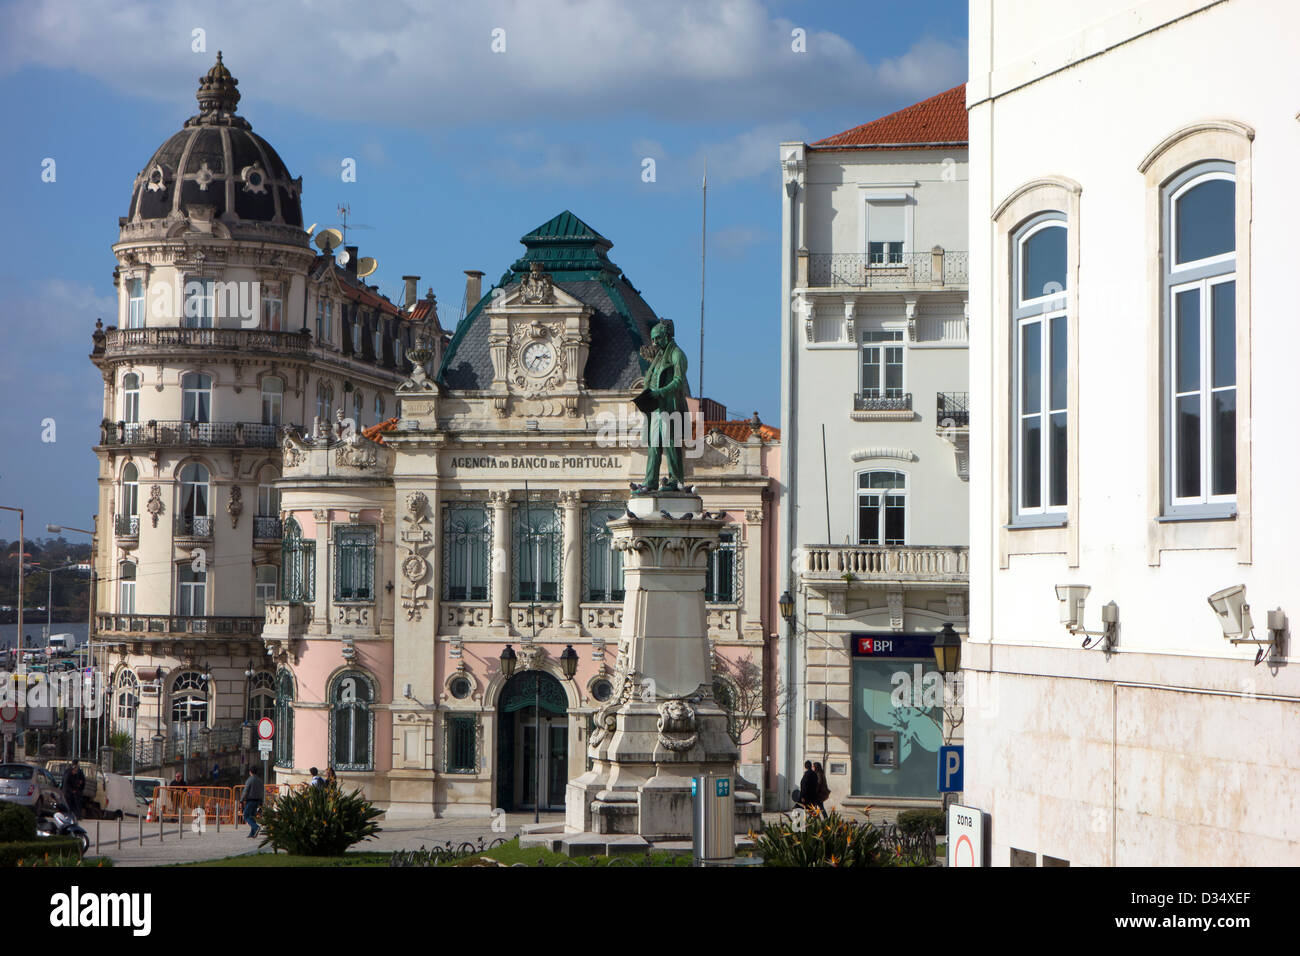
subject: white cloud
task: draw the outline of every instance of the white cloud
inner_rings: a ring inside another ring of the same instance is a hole
[[[621,0],[566,0],[546,3],[498,0],[428,6],[394,0],[358,5],[350,0],[303,0],[271,3],[236,0],[215,7],[189,0],[163,5],[142,0],[90,3],[72,8],[54,0],[36,0],[0,10],[0,75],[29,65],[75,69],[127,93],[194,107],[195,85],[221,48],[253,114],[258,103],[273,102],[335,118],[375,121],[415,128],[500,122],[530,126],[545,118],[599,120],[603,111],[636,112],[662,119],[693,121],[725,115],[737,123],[761,122],[807,110],[809,90],[824,104],[839,102],[883,103],[927,95],[959,82],[964,74],[964,49],[926,40],[902,56],[873,66],[840,35],[825,31],[809,34],[805,54],[791,51],[789,21],[772,17],[759,0],[625,2]],[[206,29],[206,52],[192,53],[190,37],[194,28]],[[505,53],[492,53],[492,30],[505,29]]]

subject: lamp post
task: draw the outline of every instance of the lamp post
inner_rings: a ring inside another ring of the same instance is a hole
[[[96,560],[96,535],[94,531],[65,525],[47,524],[46,528],[48,533],[59,534],[68,531],[86,534],[91,538],[91,554],[90,558],[91,570],[88,588],[88,599],[86,647],[93,652],[93,621],[96,602],[97,583]],[[80,709],[78,713],[77,730],[76,755],[80,758],[82,726],[82,714]],[[96,672],[94,663],[91,659],[92,677]],[[101,707],[101,721],[105,709]]]
[[[778,599],[779,612],[787,627],[787,644],[790,660],[794,659],[796,634],[795,609],[795,600],[787,588]],[[781,789],[788,792],[791,788],[789,776],[795,767],[795,753],[796,743],[793,730],[797,725],[794,720],[794,702],[788,702],[786,721],[789,728],[787,732],[787,785]],[[796,690],[792,681],[787,684],[787,695],[794,694]],[[783,792],[782,801],[786,798]]]
[[[18,564],[17,591],[18,591],[17,628],[15,639],[18,660],[17,667],[17,673],[20,679],[25,675],[23,637],[24,613],[24,596],[23,575],[25,554],[24,509],[8,506],[0,506],[0,510],[16,511],[19,515]]]
[[[948,705],[948,678],[960,671],[961,640],[950,622],[946,622],[941,630],[934,638],[933,649],[937,668],[943,676],[944,691],[943,722],[948,728],[946,733],[942,733],[944,728],[940,728],[945,744],[951,744],[953,730],[962,722],[952,714]],[[946,791],[942,796],[942,807],[946,816],[951,794]]]

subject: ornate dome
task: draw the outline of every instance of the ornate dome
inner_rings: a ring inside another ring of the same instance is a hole
[[[234,113],[241,94],[219,51],[214,65],[201,80],[196,96],[200,112],[186,121],[183,128],[158,148],[136,178],[127,220],[163,219],[191,204],[213,206],[213,217],[228,222],[243,220],[302,227],[301,178],[292,179],[282,159],[266,141],[252,131],[248,121]]]

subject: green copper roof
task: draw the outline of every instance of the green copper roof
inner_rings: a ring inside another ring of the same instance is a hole
[[[606,257],[606,252],[613,244],[567,209],[522,237],[520,241],[527,248],[525,254],[510,267],[515,274],[527,274],[532,262],[539,261],[545,271],[553,274],[571,272],[611,272],[616,276],[620,270]],[[503,284],[510,279],[503,277]]]

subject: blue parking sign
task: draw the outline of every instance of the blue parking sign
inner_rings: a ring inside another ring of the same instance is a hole
[[[938,789],[939,793],[958,792],[963,791],[964,765],[964,747],[959,746],[940,746],[938,754]]]

